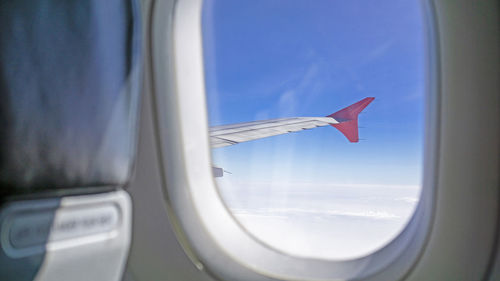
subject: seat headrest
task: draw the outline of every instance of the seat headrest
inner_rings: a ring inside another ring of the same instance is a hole
[[[137,3],[132,0],[55,1],[51,0],[18,0],[1,2],[0,10],[0,196],[40,191],[112,185],[117,186],[126,183],[134,156],[137,114],[140,88],[141,46],[139,11]]]

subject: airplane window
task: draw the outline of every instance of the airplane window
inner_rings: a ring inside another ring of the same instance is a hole
[[[419,200],[421,187],[424,121],[425,72],[424,25],[420,1],[315,1],[313,6],[309,1],[252,1],[206,0],[203,9],[203,35],[206,88],[210,128],[213,172],[221,197],[236,220],[252,235],[266,245],[294,256],[338,260],[362,257],[381,248],[397,236],[409,221]]]

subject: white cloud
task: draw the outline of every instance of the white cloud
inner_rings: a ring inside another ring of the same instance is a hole
[[[231,210],[235,216],[252,216],[256,217],[260,216],[286,218],[290,218],[298,215],[301,216],[314,216],[327,218],[331,216],[358,217],[374,219],[397,219],[402,217],[388,211],[372,210],[349,211],[332,209],[330,210],[315,209],[301,208],[269,208],[251,209],[231,208]]]
[[[395,200],[413,204],[417,203],[419,200],[419,198],[415,197],[403,197],[399,198],[396,198]]]
[[[347,184],[282,182],[233,182],[229,179],[218,180],[222,196],[230,210],[245,229],[261,241],[280,250],[297,256],[333,259],[346,259],[366,255],[382,247],[398,235],[409,220],[416,206],[420,190],[418,185]]]
[[[298,101],[296,97],[296,92],[293,90],[286,90],[280,95],[279,102],[280,113],[285,114],[288,112],[294,112]]]
[[[320,76],[321,72],[320,73],[321,62],[316,62],[311,63],[304,69],[302,73],[297,72],[298,76],[294,79],[294,83],[287,83],[288,85],[280,94],[278,105],[280,114],[283,116],[292,116],[296,114],[296,110],[300,104],[301,109],[304,104],[309,102],[309,100],[313,99],[314,94],[320,89],[324,79]]]
[[[389,51],[393,44],[394,43],[393,40],[389,40],[379,45],[370,52],[367,56],[366,61],[369,62],[380,57],[384,55]]]
[[[395,214],[380,212],[353,212],[331,211],[335,215],[316,212],[309,212],[305,210],[280,210],[280,212],[265,210],[258,212],[254,210],[235,210],[234,215],[245,229],[252,235],[266,244],[282,251],[297,256],[330,259],[346,259],[359,257],[373,252],[382,247],[394,238],[405,224],[389,218]]]

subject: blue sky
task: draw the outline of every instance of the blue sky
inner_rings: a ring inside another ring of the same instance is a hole
[[[375,97],[375,101],[366,108],[359,120],[361,142],[349,143],[342,134],[331,126],[259,140],[213,150],[213,163],[231,172],[218,181],[223,195],[231,208],[261,214],[263,206],[245,199],[255,195],[256,201],[265,196],[276,199],[267,203],[268,209],[285,200],[281,207],[289,211],[291,205],[301,205],[300,198],[282,199],[291,197],[284,190],[291,193],[298,183],[312,192],[315,186],[351,186],[335,193],[337,197],[348,196],[354,211],[364,193],[357,192],[371,185],[385,201],[363,205],[364,212],[386,212],[379,208],[392,199],[395,187],[412,187],[398,198],[407,198],[407,210],[398,209],[399,226],[391,229],[402,228],[413,207],[420,186],[422,166],[424,93],[425,84],[423,23],[419,1],[413,0],[385,1],[333,1],[259,0],[255,1],[209,0],[204,3],[203,26],[206,86],[210,126],[283,117],[308,116],[325,116],[366,97]],[[327,192],[323,187],[322,192],[317,198],[324,197]],[[304,196],[309,201],[315,201],[314,197]],[[253,186],[255,193],[248,193]]]

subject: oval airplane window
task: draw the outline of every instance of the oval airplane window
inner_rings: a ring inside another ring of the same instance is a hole
[[[420,1],[315,1],[313,6],[309,1],[220,1],[206,0],[203,9],[203,39],[206,89],[210,127],[213,172],[221,197],[234,217],[247,232],[266,245],[293,256],[334,260],[344,260],[365,256],[378,250],[394,239],[409,221],[419,200],[421,188],[424,122],[425,70],[424,23]]]

